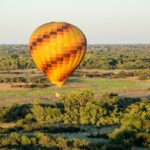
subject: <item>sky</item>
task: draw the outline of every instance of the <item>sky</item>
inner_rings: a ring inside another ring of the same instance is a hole
[[[88,44],[150,44],[150,0],[0,0],[0,44],[27,44],[30,36],[34,30],[34,29],[43,24],[54,21],[57,22],[61,21],[70,23],[75,25],[83,31],[87,38]]]

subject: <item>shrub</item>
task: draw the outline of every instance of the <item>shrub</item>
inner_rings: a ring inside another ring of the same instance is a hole
[[[4,128],[0,127],[0,134],[8,133],[9,130],[6,128]]]
[[[115,143],[119,144],[130,145],[134,145],[134,140],[136,131],[134,130],[129,129],[125,128],[118,128],[120,129],[116,129],[109,135],[110,139],[112,139]]]
[[[5,117],[7,113],[9,110],[7,107],[1,107],[0,110],[0,122],[3,122],[5,119]]]
[[[148,74],[141,73],[139,76],[139,80],[145,80],[149,79],[147,75]]]
[[[21,137],[21,144],[24,145],[30,145],[31,143],[30,139],[26,136],[24,135],[22,136]]]

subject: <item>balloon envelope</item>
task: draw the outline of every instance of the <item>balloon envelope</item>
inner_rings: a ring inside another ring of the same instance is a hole
[[[51,82],[52,84],[56,84],[60,88],[65,81],[73,72],[78,66],[82,60],[85,54],[87,45],[85,36],[84,35],[79,28],[75,27],[75,26],[68,23],[62,22],[52,22],[43,25],[37,28],[33,33],[30,38],[30,52],[32,57],[34,61],[38,67],[46,76]]]

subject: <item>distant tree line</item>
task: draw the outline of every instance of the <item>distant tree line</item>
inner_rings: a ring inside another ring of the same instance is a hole
[[[89,45],[87,50],[86,55],[83,61],[79,67],[80,68],[85,68],[89,69],[93,68],[98,69],[149,69],[150,67],[150,45]],[[36,68],[35,64],[32,59],[29,53],[28,46],[26,45],[0,45],[0,70],[21,69],[27,69]]]
[[[0,45],[0,62],[1,60],[0,66],[0,70],[4,70],[19,69],[28,69],[35,68],[35,65],[28,51],[28,46],[26,45]]]
[[[80,68],[84,68],[91,69],[89,68],[110,69],[145,69],[150,68],[150,45],[89,45],[88,48],[88,50],[85,58],[80,66]]]

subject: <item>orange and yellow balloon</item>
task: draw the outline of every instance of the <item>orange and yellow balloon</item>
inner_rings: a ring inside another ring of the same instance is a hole
[[[80,29],[75,26],[65,22],[52,22],[43,25],[37,28],[33,33],[30,38],[30,52],[32,57],[34,61],[38,67],[46,76],[51,82],[52,84],[56,84],[59,87],[63,86],[62,85],[65,81],[73,72],[79,65],[83,58],[85,54],[87,45],[85,36],[81,31]]]

